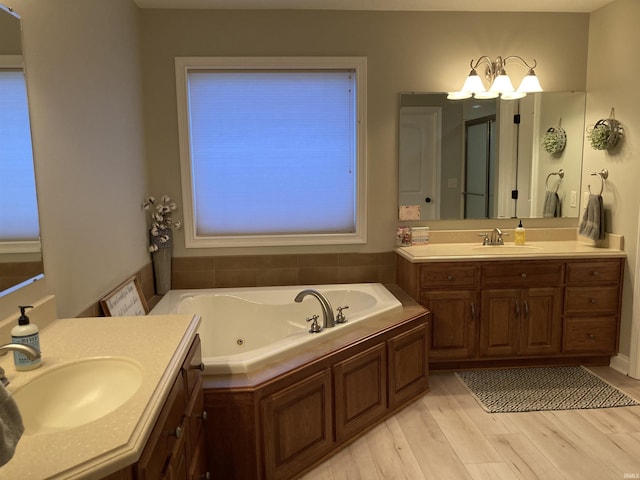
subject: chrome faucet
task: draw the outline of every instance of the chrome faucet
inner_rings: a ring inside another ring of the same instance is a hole
[[[504,245],[504,241],[503,236],[507,236],[509,233],[503,233],[501,229],[496,226],[491,233],[479,233],[478,235],[483,237],[483,245]]]
[[[4,355],[10,351],[16,351],[23,354],[31,360],[35,360],[41,358],[41,353],[36,349],[28,345],[15,343],[8,343],[0,346],[0,356]],[[0,381],[5,387],[11,382],[6,378],[4,369],[0,366]]]
[[[335,319],[332,307],[329,301],[323,294],[318,291],[314,289],[305,289],[297,294],[294,300],[295,302],[300,303],[307,296],[312,296],[316,298],[319,302],[321,306],[322,310],[323,320],[323,328],[331,328],[335,326]]]

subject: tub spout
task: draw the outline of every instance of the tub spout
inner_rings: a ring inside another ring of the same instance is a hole
[[[335,326],[335,318],[333,313],[333,309],[329,301],[323,294],[318,291],[314,289],[305,289],[298,293],[295,298],[295,302],[300,303],[305,297],[310,295],[314,297],[318,300],[320,304],[322,309],[323,321],[323,328],[331,328]]]

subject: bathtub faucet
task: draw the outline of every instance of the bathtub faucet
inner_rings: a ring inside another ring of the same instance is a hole
[[[310,295],[314,297],[318,300],[320,304],[322,309],[323,321],[323,328],[330,328],[335,326],[335,320],[332,306],[328,300],[323,294],[318,291],[314,289],[305,289],[298,293],[295,298],[295,302],[300,303],[305,297]]]

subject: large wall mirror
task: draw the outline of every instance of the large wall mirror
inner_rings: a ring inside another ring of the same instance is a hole
[[[579,212],[586,97],[584,92],[541,92],[516,100],[484,99],[448,100],[446,93],[404,93],[400,95],[399,130],[399,203],[402,219],[439,220],[452,219],[578,217]]]
[[[0,136],[2,144],[0,148],[0,297],[20,287],[42,278],[44,273],[40,235],[28,103],[22,53],[22,40],[20,19],[9,9],[0,5]]]

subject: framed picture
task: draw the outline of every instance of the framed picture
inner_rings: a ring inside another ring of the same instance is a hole
[[[140,286],[136,277],[132,277],[120,285],[99,301],[105,316],[143,316],[147,314],[149,310]]]

